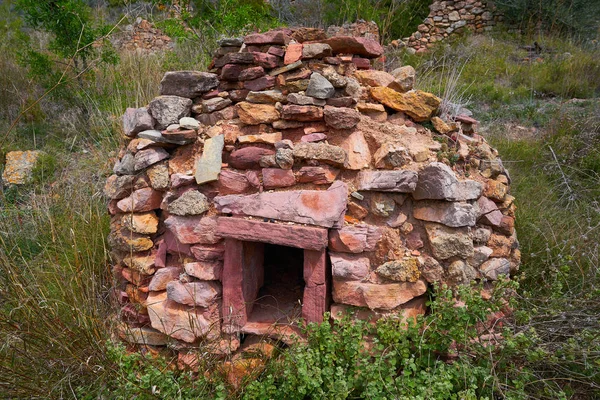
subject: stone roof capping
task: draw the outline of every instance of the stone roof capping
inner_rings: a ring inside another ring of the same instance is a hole
[[[336,318],[353,309],[356,318],[413,317],[426,312],[426,288],[436,282],[455,286],[483,280],[489,289],[494,281],[517,271],[521,259],[514,227],[514,199],[510,194],[510,178],[495,150],[477,132],[477,121],[471,117],[440,115],[440,97],[414,88],[415,69],[407,65],[390,73],[372,68],[384,51],[378,42],[365,37],[328,36],[321,29],[283,29],[222,40],[208,71],[169,71],[161,81],[160,94],[145,107],[127,109],[123,118],[124,144],[104,189],[112,220],[109,241],[113,251],[113,269],[121,308],[120,337],[135,344],[167,345],[184,355],[200,342],[209,343],[210,352],[224,356],[238,350],[241,335],[267,335],[291,344],[301,339],[300,322],[321,322],[326,311]],[[278,308],[264,299],[274,299]]]

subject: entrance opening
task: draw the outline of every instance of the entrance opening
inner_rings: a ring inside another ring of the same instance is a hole
[[[269,244],[264,245],[264,260],[263,264],[264,272],[264,282],[259,291],[247,321],[274,324],[288,324],[302,317],[302,305],[305,284],[304,279],[304,249]]]

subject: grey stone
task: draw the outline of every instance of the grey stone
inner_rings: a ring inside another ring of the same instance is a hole
[[[195,174],[196,182],[199,184],[218,180],[218,175],[221,170],[222,160],[222,153],[224,146],[224,135],[218,135],[205,141],[203,151],[201,157],[197,158],[195,165]]]
[[[165,137],[160,131],[154,130],[149,130],[138,133],[138,138],[141,138],[151,140],[157,143],[167,143],[172,144],[183,145],[192,141],[190,140],[174,140],[170,138]]]
[[[459,181],[450,167],[445,164],[439,162],[435,162],[428,165],[419,172],[419,177],[417,187],[412,196],[417,200],[430,199],[457,201],[473,200],[480,197],[482,190],[482,185],[478,182],[471,180]]]
[[[171,124],[177,124],[181,118],[190,116],[192,104],[192,99],[170,95],[164,95],[157,97],[150,102],[149,107],[150,114],[157,120],[157,129],[164,129]]]
[[[344,149],[340,147],[321,143],[312,143],[302,142],[295,145],[293,152],[293,157],[303,160],[316,160],[343,167],[347,160],[347,155]]]
[[[116,162],[113,168],[113,172],[118,175],[131,175],[135,173],[135,160],[133,154],[127,153],[117,162]]]
[[[279,68],[273,69],[273,70],[269,72],[269,76],[276,76],[283,73],[288,72],[302,66],[303,62],[299,60],[293,63]]]
[[[222,38],[217,41],[218,45],[221,47],[241,47],[243,44],[243,38],[239,37],[235,38]]]
[[[481,265],[480,270],[485,277],[490,280],[497,280],[501,275],[508,276],[510,272],[510,263],[508,259],[502,258],[492,258],[485,262]]]
[[[280,148],[282,149],[277,149],[275,156],[275,160],[277,164],[280,168],[288,170],[292,169],[294,162],[293,149],[286,149]]]
[[[205,213],[209,208],[209,202],[205,195],[196,190],[190,190],[181,195],[181,196],[169,204],[168,209],[169,213],[180,216],[193,215],[199,215]]]
[[[454,256],[457,256],[465,259],[474,255],[474,251],[473,241],[469,233],[467,228],[450,228],[440,224],[434,223],[426,223],[425,225],[428,237],[434,256],[439,260],[444,260]]]
[[[475,208],[471,205],[466,203],[462,203],[439,201],[420,201],[415,204],[413,211],[413,216],[417,219],[425,221],[441,223],[441,224],[452,227],[475,226],[477,217]]]
[[[388,217],[394,212],[396,205],[395,201],[390,197],[382,193],[375,193],[370,200],[370,209],[373,214],[377,216],[384,217]]]
[[[184,117],[179,120],[179,126],[183,129],[198,129],[200,128],[200,124],[196,119],[189,117]]]
[[[218,76],[212,73],[196,71],[169,71],[171,72],[166,72],[160,84],[160,95],[170,95],[184,97],[190,99],[197,97],[214,88],[219,84]]]
[[[317,98],[322,99],[332,98],[335,93],[335,89],[331,83],[327,79],[317,72],[313,72],[310,79],[308,86],[306,90],[306,95]]]
[[[305,43],[302,48],[302,59],[320,58],[329,56],[332,54],[332,50],[331,46],[325,43]]]
[[[134,137],[138,133],[145,130],[153,129],[154,125],[154,120],[147,110],[149,108],[143,107],[141,108],[127,108],[125,113],[123,116],[123,130],[125,135],[130,137]]]
[[[340,74],[331,66],[326,66],[320,73],[336,88],[342,88],[346,86],[348,82],[347,78]]]
[[[455,285],[466,285],[477,278],[477,271],[472,267],[467,264],[461,260],[458,260],[451,262],[447,269],[448,273],[448,280],[450,284]]]
[[[230,99],[217,97],[210,99],[202,101],[202,113],[210,113],[216,111],[221,110],[227,107],[233,103]]]
[[[151,147],[137,152],[134,157],[134,167],[135,171],[139,171],[149,166],[157,163],[169,157],[169,155],[164,149],[160,148]]]
[[[491,255],[494,251],[492,249],[486,246],[478,246],[474,248],[474,252],[473,256],[467,259],[467,263],[474,268],[478,268],[481,264],[488,260]]]
[[[332,275],[336,278],[351,280],[362,280],[368,276],[370,268],[370,262],[367,256],[357,254],[359,255],[344,253],[329,252],[330,259],[331,261]]]
[[[361,171],[358,177],[359,185],[358,190],[364,190],[390,192],[398,192],[409,193],[414,191],[418,180],[418,175],[416,172],[408,170],[396,170],[392,171]]]
[[[326,101],[322,99],[319,99],[301,94],[297,93],[291,93],[287,95],[287,101],[290,103],[300,105],[307,105],[324,106],[326,103]]]

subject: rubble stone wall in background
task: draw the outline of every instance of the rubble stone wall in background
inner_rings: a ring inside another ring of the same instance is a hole
[[[425,51],[436,43],[469,30],[476,33],[481,33],[492,29],[502,18],[492,1],[481,0],[445,1],[436,0],[429,6],[430,12],[428,16],[421,25],[418,26],[418,30],[408,38],[403,39],[408,47],[418,51]]]
[[[177,348],[181,357],[200,342],[212,344],[215,354],[231,353],[239,347],[241,335],[267,335],[289,343],[301,336],[295,317],[319,323],[325,311],[331,311],[334,319],[350,309],[358,310],[357,318],[379,318],[391,315],[409,318],[426,312],[426,289],[436,281],[453,286],[483,280],[488,288],[496,280],[517,270],[520,258],[514,225],[514,199],[510,194],[510,178],[495,150],[477,132],[477,121],[461,114],[453,120],[436,117],[441,98],[413,88],[415,72],[409,65],[388,73],[371,68],[384,51],[378,42],[363,37],[328,36],[320,29],[283,29],[221,41],[209,71],[168,71],[161,82],[160,95],[143,108],[128,108],[123,118],[123,144],[105,188],[111,220],[110,237],[117,297],[120,305],[120,336],[131,343]],[[276,274],[287,274],[297,260],[301,281],[300,306],[257,312],[258,292],[269,288]],[[273,260],[274,245],[289,249],[276,255],[282,267],[275,273],[264,266],[267,259]]]

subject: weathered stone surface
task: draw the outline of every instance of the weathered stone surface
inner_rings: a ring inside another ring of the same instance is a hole
[[[313,183],[318,185],[325,184],[331,184],[335,180],[338,175],[340,171],[337,169],[325,165],[316,167],[306,166],[301,168],[298,172],[297,180],[301,183]]]
[[[313,133],[311,134],[305,135],[300,138],[301,143],[302,142],[307,142],[312,143],[327,140],[327,135],[323,133]]]
[[[306,90],[306,95],[320,99],[326,99],[332,97],[335,93],[335,89],[331,83],[327,79],[317,72],[313,72],[309,81],[308,86]]]
[[[151,292],[147,299],[148,311],[151,321],[152,327],[174,338],[190,343],[194,342],[198,338],[205,337],[214,339],[217,338],[220,332],[219,313],[216,306],[208,310],[197,308],[190,309],[167,299],[167,292]]]
[[[347,159],[347,154],[342,148],[335,146],[322,143],[299,143],[294,147],[293,154],[294,158],[305,160],[315,160],[343,167]]]
[[[330,66],[327,66],[321,70],[321,74],[336,88],[343,88],[347,85],[348,81],[346,77],[342,75],[338,74],[335,68]],[[351,105],[345,104],[347,105],[341,105],[347,107]]]
[[[358,308],[358,307],[335,303],[331,305],[331,317],[335,320],[350,316],[351,318],[355,318],[375,324],[379,320],[384,318],[387,319],[399,320],[407,322],[412,321],[416,322],[416,318],[420,315],[424,315],[427,310],[427,300],[426,296],[421,296],[405,303],[389,311],[374,311],[367,308]]]
[[[230,166],[237,169],[255,169],[260,167],[259,162],[263,156],[275,155],[275,150],[261,147],[248,146],[234,151],[230,154],[229,161]]]
[[[208,216],[191,216],[185,217],[172,215],[165,219],[164,223],[167,229],[172,232],[176,239],[183,244],[192,244],[196,243],[209,244],[215,244],[221,239],[216,235],[217,221],[216,217]]]
[[[166,72],[160,84],[160,95],[170,95],[188,98],[191,99],[199,96],[218,86],[219,81],[217,75],[212,73],[195,71],[169,71],[171,72]]]
[[[231,238],[243,241],[260,242],[312,250],[323,250],[327,245],[327,230],[322,228],[264,222],[226,217],[219,217],[217,231],[218,235],[222,237]]]
[[[153,129],[154,125],[154,121],[152,117],[149,113],[146,107],[140,108],[127,108],[125,113],[123,116],[123,131],[126,136],[130,137],[134,137],[138,133],[145,130],[149,130]]]
[[[180,304],[192,306],[208,307],[214,302],[221,293],[221,288],[220,284],[213,282],[193,282],[183,283],[179,281],[172,281],[167,284],[167,298]]]
[[[177,138],[176,139],[177,135],[173,135],[176,137],[171,138],[171,137],[164,135],[160,131],[156,130],[146,130],[137,134],[138,138],[152,141],[152,145],[159,143],[167,143],[174,144],[183,145],[190,142],[190,140]],[[150,144],[144,147],[148,148]]]
[[[3,184],[10,185],[18,185],[27,184],[32,181],[32,173],[40,157],[45,152],[35,151],[11,151],[6,154],[6,162],[2,176]]]
[[[482,222],[481,223],[494,226],[501,226],[503,216],[501,211],[497,207],[496,203],[484,196],[481,196],[477,201],[476,205],[478,209],[477,216],[478,220]]]
[[[317,121],[323,119],[323,109],[319,107],[313,106],[286,105],[285,105],[282,110],[282,118],[286,120],[303,121]]]
[[[263,76],[259,78],[251,80],[246,81],[242,84],[244,88],[252,91],[262,91],[268,88],[274,87],[276,82],[276,77],[270,76]]]
[[[391,83],[394,81],[394,77],[390,74],[384,71],[374,70],[362,70],[354,72],[354,77],[364,86],[376,87],[379,86],[387,87]]]
[[[352,170],[359,170],[364,168],[368,168],[371,162],[371,152],[363,134],[363,132],[356,130],[342,140],[342,142],[338,145],[348,154],[348,159],[345,168]]]
[[[195,262],[189,262],[184,264],[184,269],[187,274],[201,280],[205,280],[209,281],[214,280],[221,280],[223,265],[222,261],[199,261]]]
[[[143,189],[136,190],[129,196],[118,201],[117,208],[122,212],[128,213],[129,212],[145,212],[160,208],[160,205],[162,201],[162,193],[151,188],[141,188]]]
[[[159,96],[152,100],[149,105],[149,111],[152,117],[157,121],[156,128],[159,129],[163,129],[172,124],[177,124],[181,118],[190,116],[192,104],[192,99],[177,96],[167,95],[163,96]]]
[[[395,79],[395,83],[391,87],[395,90],[405,92],[412,90],[414,85],[415,79],[415,69],[411,66],[403,66],[392,71],[391,74]]]
[[[270,104],[274,104],[278,102],[282,102],[285,101],[286,96],[283,95],[281,91],[277,90],[270,90],[266,91],[250,91],[246,97],[246,101],[253,103]]]
[[[280,115],[276,108],[272,105],[266,104],[258,104],[246,102],[239,102],[236,106],[239,117],[244,124],[251,125],[256,125],[264,123],[270,123],[279,119]]]
[[[413,211],[413,216],[417,219],[425,221],[436,222],[451,227],[475,226],[477,214],[475,208],[471,205],[467,203],[463,203],[440,201],[420,201],[415,204]]]
[[[390,169],[397,168],[412,162],[412,158],[409,154],[407,149],[401,143],[386,142],[381,146],[373,156],[376,168],[386,168]]]
[[[364,190],[390,192],[397,192],[410,193],[414,191],[417,186],[418,176],[416,172],[408,170],[396,170],[392,171],[361,171],[358,176],[359,186],[359,190]]]
[[[247,196],[237,195],[218,196],[213,199],[218,212],[261,217],[327,227],[341,227],[346,207],[347,195],[347,187],[345,183],[336,180],[327,191],[306,190],[279,192],[266,192]]]
[[[158,218],[154,212],[150,211],[145,213],[134,213],[126,214],[121,217],[121,222],[122,226],[134,232],[142,234],[153,234],[157,232],[158,222],[159,222]]]
[[[468,285],[474,280],[478,278],[478,271],[466,263],[462,260],[455,260],[448,265],[447,270],[447,283],[453,286],[460,285]]]
[[[210,245],[202,244],[195,245],[190,248],[191,252],[196,259],[200,261],[222,261],[224,258],[224,250],[225,250],[223,242],[220,242],[215,244]]]
[[[150,238],[144,235],[133,233],[127,229],[118,227],[112,227],[111,231],[108,238],[108,242],[111,248],[126,252],[139,252],[148,250],[153,247],[154,244]]]
[[[409,257],[401,259],[389,261],[383,264],[376,269],[377,274],[389,280],[401,282],[415,282],[420,278],[419,263],[418,259],[414,257]]]
[[[291,39],[284,30],[273,30],[263,33],[257,33],[248,35],[244,37],[244,43],[247,45],[263,45],[270,44],[283,45],[288,44]]]
[[[426,292],[427,286],[423,280],[419,280],[415,282],[408,282],[384,284],[376,284],[363,282],[349,281],[345,281],[333,279],[333,298],[335,302],[374,309],[390,310],[401,305]]]
[[[362,255],[343,253],[329,252],[332,268],[332,274],[334,279],[355,280],[361,280],[367,277],[370,271],[370,262],[368,257]]]
[[[324,111],[324,116],[326,125],[333,128],[338,129],[350,129],[356,126],[360,120],[360,113],[354,109],[341,107],[325,106]]]
[[[214,65],[217,69],[223,67],[228,64],[252,64],[254,61],[254,57],[252,53],[244,52],[242,53],[238,52],[233,53],[229,53],[215,60]]]
[[[370,91],[372,97],[383,104],[397,111],[403,112],[418,122],[426,121],[433,115],[440,105],[441,100],[432,94],[417,90],[410,91],[405,93],[401,93],[387,87],[373,87]]]
[[[322,99],[318,99],[313,97],[304,95],[297,93],[291,93],[287,95],[287,102],[298,105],[307,105],[324,106],[326,103],[326,101]]]
[[[168,210],[170,214],[181,216],[194,215],[199,215],[205,213],[209,208],[209,202],[205,195],[196,190],[189,190],[184,193],[178,198],[170,203],[168,207]]]
[[[134,157],[134,170],[139,171],[147,167],[163,160],[169,157],[169,154],[165,150],[161,148],[152,147],[147,149],[137,152]]]
[[[432,116],[431,121],[436,131],[442,134],[449,135],[454,131],[458,130],[456,123],[446,123],[445,121],[438,117],[433,117]],[[468,152],[468,147],[467,150]]]
[[[204,113],[210,113],[221,110],[227,107],[233,103],[230,99],[217,97],[206,100],[203,100],[200,105],[201,105],[201,109],[193,108],[196,111],[200,111]]]
[[[473,256],[474,250],[473,241],[467,229],[468,228],[452,229],[441,224],[431,223],[426,223],[425,225],[429,240],[434,256],[440,260],[444,260],[453,256],[457,256],[465,259]]]
[[[275,160],[278,166],[283,169],[290,170],[293,166],[294,162],[293,153],[293,149],[277,149],[275,156]]]
[[[155,264],[155,259],[156,255],[152,253],[148,254],[142,253],[135,253],[126,256],[123,260],[123,264],[124,264],[129,268],[133,270],[137,271],[145,275],[153,275],[156,269]]]
[[[394,211],[396,207],[396,202],[389,196],[383,193],[376,193],[371,196],[370,203],[370,210],[374,215],[382,217],[390,217]]]
[[[222,167],[222,153],[224,146],[224,135],[218,135],[216,136],[205,140],[204,144],[203,151],[200,157],[197,156],[195,163],[195,172],[194,174],[196,183],[201,184],[217,180]]]
[[[331,46],[325,43],[305,43],[302,48],[302,59],[322,58],[332,55],[332,50]]]
[[[444,272],[444,270],[440,264],[435,258],[428,256],[419,256],[420,271],[421,275],[427,282],[432,283],[438,282],[442,280]]]
[[[149,284],[148,289],[151,291],[159,291],[166,290],[167,285],[169,282],[177,280],[182,271],[182,267],[172,266],[158,269],[154,274]]]
[[[228,194],[240,194],[245,193],[250,191],[253,187],[250,183],[248,178],[246,174],[240,173],[234,171],[228,170],[224,170],[219,174],[218,187],[219,193],[223,195]]]
[[[273,133],[265,133],[257,135],[246,135],[238,137],[238,142],[241,144],[255,143],[274,144],[282,140],[282,136],[281,132],[277,132]]]
[[[294,174],[292,170],[288,169],[287,170],[275,168],[264,168],[262,172],[264,188],[268,190],[277,188],[293,186],[296,182]]]
[[[480,183],[472,180],[459,181],[450,167],[445,164],[439,162],[435,162],[428,165],[419,172],[419,181],[413,196],[416,200],[427,199],[433,199],[455,201],[459,201],[472,200],[476,199],[481,195],[482,187]]]
[[[302,61],[299,60],[297,61],[279,68],[273,69],[273,70],[269,72],[269,76],[276,76],[293,70],[302,66]]]
[[[487,183],[484,193],[486,197],[493,199],[497,201],[502,202],[504,198],[508,192],[508,187],[504,184],[496,180],[490,179]]]
[[[245,69],[241,71],[237,79],[241,81],[253,80],[265,75],[264,67],[258,66],[257,67],[253,67]]]
[[[330,230],[329,237],[329,249],[338,252],[357,253],[361,253],[365,251],[374,251],[376,243],[378,242],[381,237],[381,230],[376,226],[364,224],[358,224],[356,225],[347,225],[338,230]]]
[[[466,260],[469,265],[474,268],[478,268],[481,264],[488,260],[491,255],[494,251],[492,249],[486,246],[474,246],[474,252],[473,256]]]
[[[132,344],[138,344],[152,346],[165,346],[168,342],[168,336],[161,332],[149,327],[133,327],[125,325],[119,327],[119,336],[124,340]]]
[[[330,45],[334,54],[354,54],[370,58],[376,58],[383,54],[384,51],[382,46],[377,42],[373,40],[360,37],[336,36],[328,39],[324,42]]]
[[[303,45],[299,43],[292,43],[287,46],[286,51],[284,58],[284,64],[287,65],[293,64],[297,62],[301,59],[303,50]]]
[[[264,68],[268,68],[269,69],[277,67],[279,62],[279,57],[266,53],[254,52],[254,64],[255,64]]]
[[[167,163],[161,163],[151,166],[146,172],[146,173],[150,181],[150,185],[153,189],[158,190],[164,190],[168,189],[169,185],[169,174],[168,167]]]
[[[129,195],[134,189],[136,177],[132,175],[122,175],[124,176],[111,175],[107,180],[104,189],[104,194],[110,199],[121,199]]]

